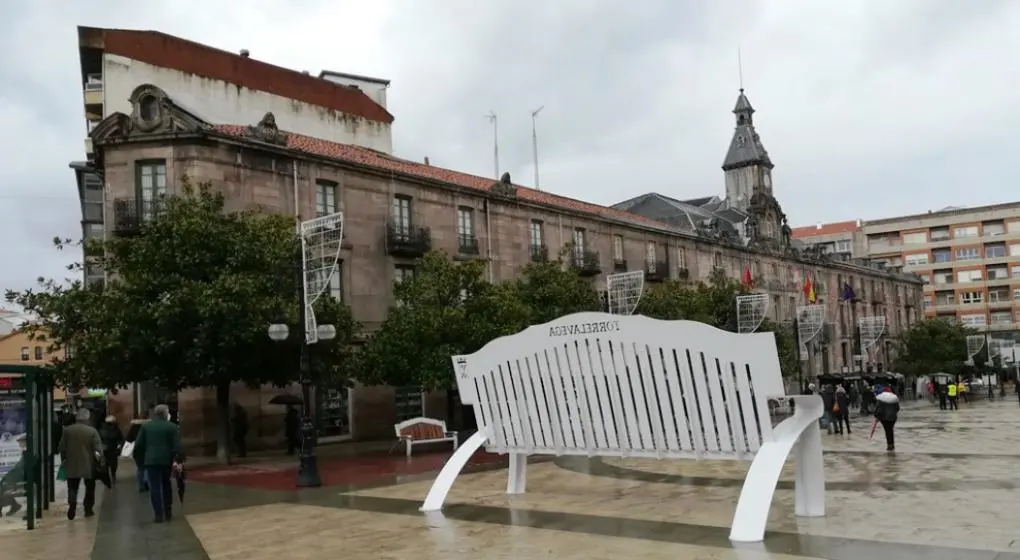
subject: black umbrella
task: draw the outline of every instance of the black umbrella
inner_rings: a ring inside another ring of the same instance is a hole
[[[300,405],[304,402],[298,395],[286,394],[279,394],[273,397],[269,402],[269,404],[282,405]]]

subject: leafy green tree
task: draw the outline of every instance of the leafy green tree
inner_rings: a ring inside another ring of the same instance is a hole
[[[756,332],[772,332],[776,339],[776,343],[782,374],[791,377],[796,376],[799,366],[797,358],[796,337],[791,327],[785,326],[775,322],[770,319],[765,318]]]
[[[963,371],[964,362],[967,358],[966,337],[977,332],[961,325],[954,325],[940,319],[928,319],[914,324],[902,334],[898,342],[899,350],[893,370],[906,375],[925,375],[938,372],[957,374]]]
[[[561,259],[530,263],[523,268],[520,278],[513,284],[522,304],[529,309],[528,321],[523,325],[544,323],[568,314],[589,311],[599,311],[601,307],[600,297],[590,281],[582,277],[575,271],[565,266]]]
[[[265,329],[287,311],[292,325],[296,322],[299,269],[299,245],[292,218],[253,211],[225,212],[224,197],[203,185],[195,189],[184,180],[181,196],[168,197],[158,213],[141,223],[138,235],[116,236],[103,242],[102,264],[110,275],[106,288],[85,288],[77,281],[67,289],[46,281],[36,290],[8,294],[8,298],[41,318],[36,328],[47,334],[54,348],[74,348],[68,357],[58,360],[57,373],[65,381],[110,388],[148,380],[171,391],[191,387],[214,387],[220,418],[218,429],[218,457],[227,460],[230,383],[283,385],[297,379],[299,332],[293,332],[287,344],[271,344]],[[335,322],[338,333],[334,340],[317,344],[313,350],[313,367],[321,376],[333,378],[341,374],[357,326],[344,307],[324,300],[320,306],[320,324]]]

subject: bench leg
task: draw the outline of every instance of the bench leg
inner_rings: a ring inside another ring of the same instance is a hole
[[[459,474],[472,456],[484,443],[488,438],[488,429],[481,425],[478,431],[460,446],[447,462],[435,480],[420,510],[425,512],[441,510],[448,493]]]
[[[791,452],[797,453],[796,511],[798,515],[824,516],[824,475],[820,432],[816,427],[817,418],[822,409],[820,397],[814,396],[798,400],[795,415],[781,422],[773,432],[774,440],[763,444],[754,458],[746,476],[738,501],[729,538],[735,542],[760,542],[764,540],[765,529],[775,490],[783,467]]]
[[[412,440],[408,439],[405,440],[406,456],[408,458],[410,458],[412,454]]]
[[[507,494],[521,494],[525,493],[526,487],[527,455],[518,453],[509,453],[509,469],[507,490]]]
[[[819,517],[825,515],[825,491],[824,462],[822,450],[821,432],[817,430],[806,430],[800,435],[793,451],[795,458],[796,469],[795,476],[795,512],[797,516],[808,517]]]

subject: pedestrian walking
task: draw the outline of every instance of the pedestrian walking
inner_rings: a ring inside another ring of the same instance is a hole
[[[299,448],[300,420],[297,410],[293,405],[288,405],[285,417],[285,435],[287,443],[287,455],[294,455],[296,450]]]
[[[144,465],[147,479],[150,489],[150,498],[155,523],[170,521],[172,517],[173,491],[171,481],[173,463],[175,458],[181,455],[180,435],[177,425],[169,421],[169,408],[162,404],[155,407],[152,419],[140,428],[133,452],[135,458]]]
[[[961,380],[957,385],[957,389],[956,390],[958,398],[962,398],[962,399],[965,404],[969,402],[969,398],[968,394],[969,390],[968,386]]]
[[[239,404],[235,403],[232,421],[233,434],[232,434],[236,452],[238,457],[242,458],[246,457],[247,453],[246,439],[249,428],[248,416],[244,408]]]
[[[820,395],[823,402],[823,424],[829,434],[835,434],[834,417],[835,397],[833,392],[831,386],[823,386]]]
[[[1014,383],[1014,391],[1016,392],[1018,399],[1018,403],[1020,403],[1020,380],[1018,380],[1018,381]]]
[[[936,384],[935,389],[938,397],[940,410],[947,410],[947,404],[948,400],[947,395],[947,387],[941,384]]]
[[[849,414],[850,406],[850,396],[842,385],[837,386],[835,394],[835,404],[833,410],[833,414],[836,421],[836,430],[838,434],[842,434],[845,429],[847,435],[851,434]]]
[[[149,415],[146,411],[138,418],[132,420],[125,441],[134,445],[136,441],[141,428],[144,424],[148,422]],[[149,490],[149,485],[146,476],[146,472],[143,464],[132,451],[132,455],[136,468],[136,482],[139,493],[145,492]]]
[[[65,471],[68,491],[68,504],[67,519],[75,520],[79,491],[84,481],[85,490],[82,504],[85,518],[94,516],[95,492],[95,472],[102,455],[102,443],[98,431],[90,425],[91,413],[86,409],[80,409],[75,416],[76,423],[64,428],[58,447],[58,452],[61,458],[61,464]]]
[[[897,420],[900,407],[899,399],[892,390],[891,387],[886,387],[883,393],[876,396],[876,407],[875,418],[881,423],[885,433],[887,447],[887,451],[895,451],[894,432],[894,427]]]
[[[105,418],[105,422],[99,431],[103,447],[104,462],[110,479],[111,486],[116,484],[119,457],[125,441],[122,433],[120,429],[117,425],[115,416],[110,415]]]
[[[958,385],[950,381],[946,385],[949,408],[949,410],[958,410]]]

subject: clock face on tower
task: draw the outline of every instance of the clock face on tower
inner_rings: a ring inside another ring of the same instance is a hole
[[[772,187],[770,173],[766,172],[763,178],[763,182],[765,187],[770,188]]]

